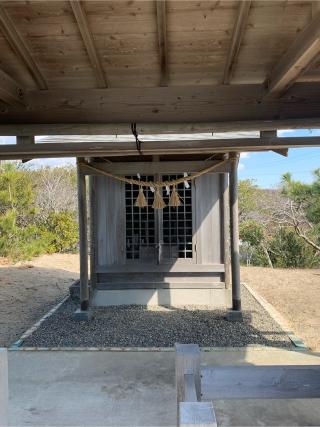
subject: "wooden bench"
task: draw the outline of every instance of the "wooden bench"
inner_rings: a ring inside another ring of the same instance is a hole
[[[200,349],[198,345],[192,344],[176,344],[176,365],[175,363],[178,418],[178,426],[183,427],[191,426],[198,427],[216,427],[217,423],[212,400],[225,399],[285,399],[320,398],[320,365],[297,366],[293,365],[259,366],[214,366],[200,367]]]
[[[7,350],[3,348],[0,348],[0,426],[8,426],[8,367],[7,354]]]

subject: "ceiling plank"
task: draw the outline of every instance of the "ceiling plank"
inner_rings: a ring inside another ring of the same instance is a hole
[[[157,27],[158,34],[159,56],[160,57],[161,75],[160,86],[168,86],[168,63],[167,40],[167,31],[166,8],[166,0],[156,0]]]
[[[90,29],[87,17],[81,1],[77,0],[70,0],[70,4],[75,18],[87,52],[91,65],[94,70],[99,89],[108,87],[107,80],[103,69],[102,64],[95,45],[92,33]]]
[[[160,155],[183,154],[205,154],[248,151],[260,151],[280,149],[284,149],[292,147],[296,148],[320,146],[320,137],[283,137],[281,138],[270,138],[267,142],[260,138],[245,138],[202,140],[158,141],[145,141],[142,145],[142,151],[143,155]],[[137,151],[134,141],[126,142],[104,142],[90,141],[86,140],[86,142],[72,142],[70,143],[54,142],[20,145],[0,145],[0,160],[40,158],[61,157],[97,157],[106,156],[110,157],[129,156],[137,156]]]
[[[32,56],[30,51],[22,37],[17,30],[13,22],[7,13],[2,5],[0,5],[0,20],[1,28],[5,36],[13,49],[28,69],[32,77],[36,83],[39,89],[44,90],[48,88],[45,80]]]
[[[0,100],[10,105],[22,104],[23,106],[24,91],[22,87],[6,73],[0,69]]]
[[[237,60],[240,49],[241,43],[245,32],[250,10],[251,1],[247,0],[239,1],[238,11],[236,21],[234,26],[233,31],[231,42],[225,66],[223,78],[223,84],[229,84],[231,80]]]
[[[278,97],[284,94],[290,86],[294,84],[298,77],[306,71],[313,63],[320,53],[320,11],[318,11],[310,23],[299,34],[291,46],[280,60],[267,80],[266,83],[268,90],[267,96],[273,96]]]

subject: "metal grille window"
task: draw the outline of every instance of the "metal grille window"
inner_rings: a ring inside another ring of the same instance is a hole
[[[140,259],[143,253],[148,257],[148,254],[152,255],[155,245],[155,216],[153,208],[151,207],[153,200],[153,194],[150,189],[144,189],[145,196],[148,203],[147,207],[142,209],[134,206],[135,201],[138,195],[139,189],[138,187],[130,184],[126,184],[125,187],[126,222],[126,259]],[[141,180],[148,181],[153,180],[153,176],[141,176]],[[127,178],[136,179],[136,176],[127,176]]]
[[[163,198],[167,205],[167,206],[163,211],[163,241],[164,245],[163,252],[163,256],[167,258],[193,258],[192,241],[192,190],[191,183],[188,189],[183,183],[177,186],[178,193],[182,200],[181,206],[177,207],[169,207],[169,195],[166,194],[166,189],[163,190]],[[181,177],[184,175],[165,175],[161,179],[170,181]]]

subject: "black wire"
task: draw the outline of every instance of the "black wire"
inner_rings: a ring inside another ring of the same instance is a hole
[[[138,151],[141,156],[142,154],[141,147],[142,141],[139,140],[138,133],[136,127],[136,123],[132,123],[131,125],[131,129],[132,133],[135,138],[137,151]]]

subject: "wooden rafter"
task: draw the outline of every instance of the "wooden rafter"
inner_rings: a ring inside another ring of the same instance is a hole
[[[88,20],[81,1],[77,0],[70,0],[70,4],[75,18],[87,52],[91,65],[94,70],[99,89],[108,87],[106,77],[103,69],[102,64],[95,45],[92,33],[89,26]]]
[[[43,90],[47,89],[47,85],[45,80],[32,56],[29,49],[26,44],[22,37],[17,30],[13,22],[5,10],[3,6],[0,5],[0,18],[1,28],[5,36],[13,49],[28,69],[37,85],[39,89]]]
[[[19,104],[23,104],[24,91],[21,86],[16,82],[6,73],[0,69],[0,99],[7,104],[12,105]]]
[[[310,24],[302,31],[299,34],[291,46],[278,63],[271,74],[266,83],[268,90],[268,95],[277,96],[281,96],[293,84],[294,84],[298,77],[310,67],[318,56],[320,52],[320,10],[315,15]]]
[[[156,0],[157,24],[158,38],[159,52],[161,71],[161,77],[160,86],[168,86],[168,66],[167,43],[167,32],[166,9],[166,0]]]
[[[248,151],[263,151],[268,150],[283,149],[291,147],[299,148],[320,146],[320,138],[316,137],[283,137],[281,138],[271,138],[266,141],[260,138],[246,138],[203,140],[189,140],[171,141],[168,143],[165,141],[144,141],[141,152],[145,155],[197,154],[205,154]],[[0,145],[0,160],[13,159],[45,158],[56,157],[100,157],[137,156],[136,146],[132,141],[128,142],[105,142],[87,141],[85,142],[71,142],[67,143],[55,142],[38,143],[33,145],[28,144],[24,145]]]
[[[227,59],[225,66],[223,78],[223,84],[229,84],[232,78],[237,59],[240,49],[241,44],[245,31],[248,19],[251,4],[251,0],[244,0],[239,2],[239,7],[236,20],[234,27],[230,46]]]

